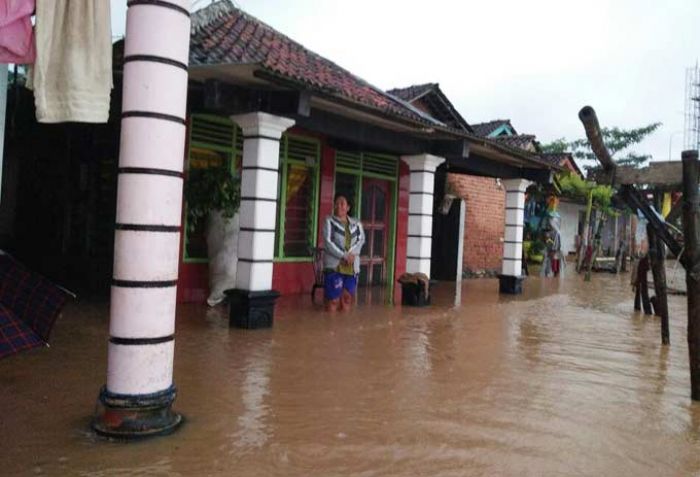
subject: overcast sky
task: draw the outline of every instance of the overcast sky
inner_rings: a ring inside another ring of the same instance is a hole
[[[499,118],[510,118],[519,133],[534,133],[542,143],[561,137],[572,139],[585,135],[576,114],[586,103],[594,107],[603,126],[635,127],[659,121],[664,125],[636,150],[653,155],[655,160],[668,160],[670,144],[673,159],[679,159],[683,144],[685,80],[686,67],[694,66],[700,55],[700,0],[586,0],[528,0],[464,1],[360,0],[348,1],[314,0],[237,0],[236,5],[312,50],[382,89],[436,81],[468,122],[477,123]],[[124,0],[112,0],[113,35],[123,35],[125,16]]]

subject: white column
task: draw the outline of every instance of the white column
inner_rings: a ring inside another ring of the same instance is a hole
[[[406,273],[423,273],[429,277],[431,264],[432,230],[434,180],[436,168],[446,159],[428,154],[422,154],[411,156],[405,156],[401,159],[408,164],[410,171],[410,191],[408,221],[407,252]]]
[[[272,280],[277,204],[278,200],[279,156],[280,141],[283,132],[294,124],[294,120],[261,112],[232,116],[232,118],[241,128],[244,136],[241,188],[240,227],[236,284],[237,290],[254,291],[269,291],[272,287]]]
[[[189,0],[165,0],[157,2],[130,1],[128,8],[124,54],[123,95],[113,277],[111,294],[110,335],[108,354],[107,383],[100,396],[101,407],[93,425],[102,434],[132,437],[168,432],[179,424],[181,417],[169,410],[175,395],[172,377],[173,367],[175,310],[180,236],[187,93],[190,23]]]
[[[464,238],[465,227],[466,207],[465,199],[459,199],[459,216],[458,239],[457,261],[456,278],[455,306],[461,306],[461,295],[463,279],[462,277],[463,273],[463,260]]]
[[[502,269],[502,275],[513,277],[520,277],[522,270],[522,248],[524,221],[525,193],[530,181],[523,179],[509,179],[502,182],[506,190],[505,217],[505,224],[504,247]]]

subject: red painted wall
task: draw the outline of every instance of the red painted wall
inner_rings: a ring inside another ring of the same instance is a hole
[[[325,144],[322,145],[322,158],[321,169],[320,192],[319,217],[318,228],[318,243],[321,247],[323,243],[323,222],[326,216],[331,215],[333,211],[334,183],[335,167],[335,150]]]
[[[322,244],[322,228],[324,218],[332,213],[334,189],[335,159],[335,150],[327,145],[324,138],[294,127],[290,132],[296,134],[319,138],[321,142],[320,182],[319,191],[318,244]],[[272,287],[283,294],[309,293],[314,282],[313,262],[275,262],[273,268]],[[208,295],[208,264],[192,263],[183,263],[181,258],[179,269],[178,294],[178,302],[195,302],[204,303]],[[399,193],[397,223],[397,240],[395,270],[395,279],[405,272],[406,262],[408,207],[409,195],[409,170],[407,165],[400,161]],[[395,301],[400,304],[400,287],[396,286]],[[180,257],[182,257],[183,238],[181,236]]]
[[[314,281],[314,271],[312,262],[275,262],[273,269],[273,288],[283,294],[294,294],[311,292]],[[332,213],[334,189],[335,151],[322,140],[321,145],[321,153],[319,199],[318,233],[317,244],[322,244],[322,230],[324,218]],[[306,134],[301,131],[293,130],[297,134]]]
[[[494,178],[481,177],[458,174],[448,174],[448,180],[458,196],[466,200],[466,210],[463,265],[465,270],[475,271],[488,270],[500,270],[503,252],[503,241],[505,225],[505,190],[497,184]]]
[[[399,161],[399,185],[397,223],[395,270],[395,281],[406,271],[407,241],[410,180],[410,171],[408,165],[402,161]],[[394,303],[397,304],[401,303],[401,287],[395,284],[394,295]]]

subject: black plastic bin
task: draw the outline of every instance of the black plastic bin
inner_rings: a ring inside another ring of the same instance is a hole
[[[423,284],[409,283],[401,283],[402,289],[402,298],[401,303],[405,306],[411,306],[422,307],[430,305],[430,295],[426,297],[425,288]]]

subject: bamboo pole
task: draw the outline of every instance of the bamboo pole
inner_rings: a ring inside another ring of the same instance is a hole
[[[691,400],[700,401],[700,203],[700,198],[698,192],[698,181],[700,174],[700,165],[698,161],[698,150],[682,152],[683,174],[683,226],[685,243],[686,273],[688,316],[688,329],[687,336],[689,352],[691,391]]]
[[[667,298],[667,286],[665,268],[665,247],[663,243],[657,235],[651,225],[647,223],[647,231],[649,246],[649,256],[656,295],[652,301],[655,314],[661,318],[661,330],[662,344],[666,345],[670,344],[669,320]]]

